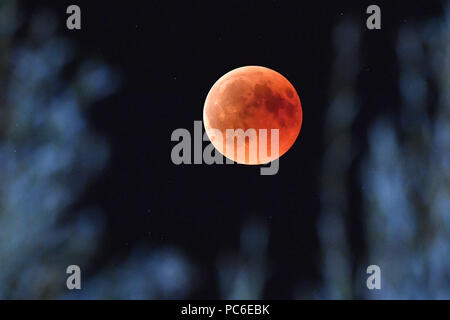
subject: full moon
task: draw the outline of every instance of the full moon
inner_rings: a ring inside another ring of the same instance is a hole
[[[290,149],[298,137],[302,123],[302,109],[300,99],[293,85],[281,74],[271,69],[259,66],[245,66],[233,70],[225,74],[213,85],[208,94],[204,106],[203,119],[206,132],[214,147],[224,156],[238,163],[252,165],[264,164],[277,159]],[[237,130],[241,128],[244,132],[251,128],[258,132],[262,129],[266,129],[268,157],[260,158],[260,135],[254,137],[250,136],[241,141],[233,139],[232,144],[226,138],[227,129]],[[279,139],[279,146],[278,153],[271,150],[272,129],[278,129]],[[245,159],[237,157],[239,151],[245,153]],[[221,133],[222,141],[219,141],[217,132]],[[249,148],[253,143],[258,148]]]

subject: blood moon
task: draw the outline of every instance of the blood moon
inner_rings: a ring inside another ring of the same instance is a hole
[[[232,70],[221,77],[213,86],[207,96],[204,106],[203,117],[205,129],[208,136],[215,148],[226,157],[236,162],[244,164],[264,164],[277,159],[289,150],[298,137],[302,123],[302,109],[299,97],[295,89],[289,81],[276,71],[260,66],[246,66]],[[233,138],[227,141],[227,132],[230,128],[235,131],[241,129],[245,132],[249,129],[253,129],[259,134],[255,136],[247,135],[243,140]],[[271,150],[272,129],[278,129],[279,138],[278,149],[278,154]],[[260,141],[267,142],[266,146],[268,151],[266,157],[260,157]],[[267,136],[266,140],[260,138],[260,129],[266,129]],[[246,155],[238,158],[239,152]],[[251,148],[252,144],[256,144],[257,148]],[[221,136],[223,140],[219,140],[216,136]]]

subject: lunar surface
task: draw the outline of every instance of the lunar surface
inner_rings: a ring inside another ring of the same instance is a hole
[[[288,151],[297,139],[301,128],[302,120],[302,111],[300,99],[295,89],[289,81],[276,71],[261,66],[246,66],[231,71],[220,78],[213,86],[207,96],[204,107],[203,116],[204,124],[207,135],[216,149],[226,157],[238,163],[254,165],[268,163],[278,158]],[[242,129],[245,133],[249,129],[253,129],[257,132],[256,136],[248,134],[245,139],[227,139],[227,129]],[[278,151],[272,149],[272,138],[276,138],[276,133],[272,134],[272,129],[278,129],[279,138]],[[260,134],[260,129],[267,129],[267,139]],[[239,153],[246,156],[238,157]],[[265,149],[266,147],[268,152],[262,153]]]

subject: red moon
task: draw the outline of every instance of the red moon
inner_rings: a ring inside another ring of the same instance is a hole
[[[298,137],[302,123],[302,109],[300,99],[293,85],[282,75],[271,69],[259,66],[246,66],[232,70],[221,77],[213,86],[207,96],[204,107],[203,116],[204,124],[207,135],[216,149],[227,158],[239,163],[253,165],[268,163],[280,157],[289,150]],[[241,130],[254,129],[258,132],[262,129],[267,129],[267,142],[268,156],[264,160],[260,159],[259,152],[260,148],[258,135],[255,142],[253,137],[249,137],[242,141],[232,141],[232,146],[226,139],[226,129]],[[271,152],[271,129],[279,129],[279,153]],[[215,134],[218,130],[222,135],[223,140],[220,144]],[[245,152],[245,160],[237,158],[238,151]],[[248,146],[253,143],[257,144],[257,150]]]

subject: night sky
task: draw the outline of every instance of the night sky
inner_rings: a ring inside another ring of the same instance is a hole
[[[364,259],[365,249],[358,170],[358,164],[367,146],[367,126],[385,108],[395,108],[398,98],[397,59],[395,53],[395,33],[401,24],[427,17],[440,11],[440,2],[426,1],[427,5],[411,2],[382,2],[382,31],[370,31],[365,28],[367,6],[373,2],[311,1],[235,1],[201,2],[183,1],[172,3],[165,1],[123,2],[89,1],[48,1],[47,6],[60,13],[59,33],[72,38],[77,44],[76,59],[95,56],[103,59],[121,73],[122,85],[118,92],[95,105],[87,114],[91,126],[107,138],[111,149],[110,161],[104,171],[91,183],[77,206],[96,205],[106,213],[106,229],[102,256],[98,256],[86,274],[94,273],[115,258],[125,257],[136,246],[174,246],[182,249],[201,271],[193,298],[218,298],[217,263],[220,254],[239,251],[242,224],[250,218],[257,217],[266,222],[269,228],[269,280],[265,290],[264,298],[291,298],[298,284],[306,286],[322,281],[317,222],[321,206],[320,188],[325,111],[329,103],[330,75],[334,56],[332,37],[333,26],[342,19],[350,16],[360,20],[363,59],[358,78],[358,99],[363,108],[359,111],[352,131],[354,148],[358,151],[350,180],[341,182],[351,189],[352,205],[347,221],[353,261]],[[194,120],[202,120],[203,104],[209,90],[216,80],[231,69],[247,65],[260,65],[279,71],[294,85],[302,101],[303,123],[299,137],[289,152],[281,158],[279,173],[273,176],[261,176],[257,166],[228,165],[173,165],[170,156],[172,147],[177,143],[170,141],[172,130],[184,127],[193,133]],[[69,4],[78,4],[82,10],[82,31],[70,31],[65,28],[65,10]],[[26,2],[27,12],[33,12],[34,2]]]

